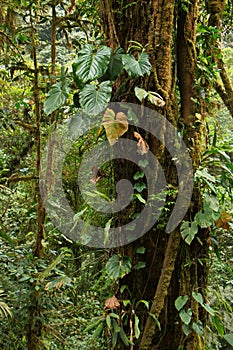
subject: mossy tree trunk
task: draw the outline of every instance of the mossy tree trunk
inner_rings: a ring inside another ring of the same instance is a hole
[[[113,48],[120,46],[127,50],[130,39],[139,42],[147,48],[153,68],[150,77],[140,78],[135,82],[130,81],[125,86],[126,93],[123,98],[116,96],[116,101],[137,102],[132,91],[135,85],[159,93],[166,102],[165,107],[157,110],[162,114],[176,127],[182,126],[185,131],[185,141],[191,155],[194,169],[200,165],[202,148],[201,144],[204,121],[197,120],[198,109],[194,102],[197,95],[195,88],[196,62],[196,24],[198,12],[197,0],[188,1],[184,6],[181,0],[177,3],[171,0],[131,1],[104,0],[102,8],[102,16],[104,29],[106,36],[106,43]],[[204,296],[207,284],[208,268],[208,230],[201,230],[198,234],[201,244],[195,239],[190,247],[182,240],[179,228],[168,235],[162,227],[161,223],[155,225],[146,235],[129,245],[119,248],[120,254],[130,256],[134,264],[139,258],[135,250],[142,245],[147,249],[143,258],[147,265],[144,269],[133,271],[120,282],[122,285],[127,284],[134,300],[149,300],[151,307],[150,311],[158,319],[161,326],[160,331],[154,321],[142,307],[135,310],[140,316],[140,324],[141,336],[138,340],[134,339],[134,349],[146,350],[175,350],[180,349],[199,350],[204,348],[203,342],[197,333],[191,331],[189,335],[185,336],[182,330],[182,323],[174,305],[176,298],[180,295],[186,295],[190,296],[189,307],[192,308],[194,321],[201,320],[205,326],[206,320],[206,315],[196,302],[191,301],[192,291],[200,291]],[[159,142],[152,135],[147,135],[147,142],[165,171],[167,183],[176,186],[177,182],[175,168],[165,146]],[[196,187],[193,192],[192,202],[187,217],[189,221],[193,219],[195,213],[199,211],[202,205],[199,191]],[[131,178],[135,169],[126,165],[122,166],[124,161],[120,159],[116,176],[117,181],[120,177]],[[126,291],[119,298],[130,298]],[[116,87],[120,87],[125,77],[116,83]],[[119,349],[128,348],[123,344],[119,344]],[[121,216],[118,221],[122,223],[125,218]],[[179,89],[179,102],[176,96]]]

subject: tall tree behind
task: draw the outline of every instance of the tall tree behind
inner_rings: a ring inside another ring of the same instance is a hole
[[[129,81],[125,82],[125,76],[121,77],[116,83],[116,91],[124,83],[124,98],[116,94],[115,101],[136,102],[133,92],[135,85],[159,93],[166,102],[165,107],[157,109],[176,127],[183,128],[184,137],[191,156],[194,170],[201,164],[202,140],[204,130],[203,109],[197,102],[198,92],[196,85],[197,64],[196,37],[198,10],[198,0],[187,1],[155,0],[149,2],[141,0],[134,2],[127,1],[105,0],[102,7],[102,18],[106,39],[106,43],[114,49],[120,46],[126,50],[129,46],[131,40],[138,42],[148,49],[153,69],[149,78],[140,78],[135,82]],[[137,261],[136,249],[143,245],[146,249],[145,259],[147,268],[132,272],[123,279],[122,284],[127,284],[135,300],[146,299],[151,301],[150,313],[154,315],[161,325],[161,332],[156,325],[154,318],[141,316],[141,331],[143,335],[134,348],[143,350],[150,349],[168,350],[187,349],[204,349],[203,340],[197,332],[192,331],[185,335],[182,330],[178,313],[174,305],[177,297],[186,295],[190,296],[189,305],[193,313],[193,318],[195,322],[201,321],[204,326],[206,322],[206,313],[197,301],[191,299],[192,291],[201,292],[204,296],[207,285],[208,271],[208,229],[199,229],[198,233],[190,246],[182,240],[179,228],[167,235],[161,224],[156,226],[141,239],[127,246],[119,248],[120,255],[129,255],[133,262]],[[147,141],[152,151],[165,169],[167,184],[177,185],[175,170],[170,156],[163,145],[159,144],[155,138],[148,136]],[[195,215],[202,207],[202,199],[197,185],[193,192],[192,202],[187,217],[191,222]],[[122,171],[117,168],[116,181],[121,177],[132,179],[134,170],[124,165],[120,161]],[[127,218],[120,214],[119,221],[122,225]],[[128,297],[125,291],[121,299]],[[118,349],[124,349],[124,345],[120,344]],[[126,137],[130,138],[130,130]]]

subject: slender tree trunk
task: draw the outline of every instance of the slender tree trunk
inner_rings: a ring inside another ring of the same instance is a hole
[[[32,44],[32,53],[34,65],[34,100],[35,108],[36,130],[35,140],[37,157],[36,164],[36,175],[38,179],[39,177],[40,168],[41,162],[41,139],[40,122],[41,114],[40,107],[39,84],[39,73],[37,55],[37,28],[31,12],[31,24],[32,32],[31,36]],[[28,350],[39,350],[40,339],[42,331],[41,311],[40,296],[40,292],[34,289],[32,293],[31,307],[29,309],[29,321],[28,344]],[[45,215],[45,210],[40,192],[39,185],[39,181],[36,182],[35,192],[37,200],[37,227],[36,244],[34,254],[35,258],[41,259],[43,255],[43,248],[42,241],[45,237],[44,229]],[[34,284],[34,288],[37,286]]]

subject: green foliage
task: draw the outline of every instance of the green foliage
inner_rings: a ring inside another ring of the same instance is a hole
[[[44,104],[44,112],[48,115],[50,114],[61,107],[66,101],[68,97],[69,89],[68,84],[63,82],[59,82],[55,84],[54,84],[49,91],[48,96]]]
[[[73,69],[74,75],[84,83],[90,82],[95,80],[103,76],[107,69],[110,62],[111,53],[111,49],[107,46],[103,46],[96,50],[94,46],[90,44],[86,44],[81,50],[79,50],[77,59],[73,65]]]
[[[120,255],[113,255],[108,261],[106,264],[106,270],[109,275],[110,278],[115,279],[122,278],[131,271],[131,266],[132,268],[130,257],[126,256],[121,257]]]
[[[81,90],[79,95],[80,97],[80,104],[83,109],[87,114],[92,115],[97,115],[104,110],[107,106],[111,98],[112,87],[110,81],[106,81],[101,83],[97,85],[95,84],[91,84],[85,85],[85,87]]]
[[[139,52],[138,55],[138,61],[132,54],[128,54],[122,55],[122,62],[125,69],[130,76],[131,78],[135,79],[146,74],[150,75],[151,70],[152,68],[149,60],[149,56],[147,53],[143,52]]]

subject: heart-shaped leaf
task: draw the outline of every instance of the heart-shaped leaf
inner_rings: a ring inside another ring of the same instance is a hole
[[[195,293],[193,290],[192,295],[192,296],[201,306],[203,303],[203,298],[201,293]]]
[[[104,75],[108,67],[110,60],[112,49],[106,46],[101,46],[95,53],[95,47],[90,44],[86,44],[78,53],[78,57],[76,61],[73,65],[73,72],[76,77],[83,82],[87,82],[92,81]]]
[[[135,87],[135,93],[136,97],[140,100],[140,102],[148,96],[148,92],[145,90],[141,88]]]
[[[179,314],[179,315],[181,319],[184,324],[189,325],[189,324],[191,321],[191,314],[189,311],[188,313],[189,309],[187,312],[183,309],[182,309]]]
[[[110,277],[114,279],[122,278],[123,277],[130,272],[131,268],[131,262],[130,257],[126,256],[122,257],[118,255],[113,255],[108,261],[106,264],[106,269]]]
[[[111,98],[112,86],[110,81],[105,81],[107,82],[103,82],[100,84],[87,84],[80,93],[79,98],[80,96],[80,104],[83,109],[90,115],[97,115],[105,109]]]
[[[188,299],[188,295],[184,295],[186,296],[179,296],[175,301],[175,306],[178,311],[180,311],[184,306],[187,303]]]
[[[65,103],[68,96],[69,88],[67,84],[62,82],[61,82],[54,84],[51,88],[48,93],[48,96],[44,103],[44,111],[47,116],[59,108]]]
[[[115,112],[111,109],[108,108],[105,112],[103,118],[103,125],[105,129],[108,140],[110,144],[111,145],[115,144],[118,138],[122,136],[128,129],[128,123],[127,118],[125,114],[121,112],[118,112],[115,116]]]
[[[110,62],[106,72],[102,78],[101,76],[101,79],[102,81],[107,80],[114,81],[121,72],[123,68],[122,59],[122,55],[126,53],[125,52],[123,48],[118,48],[114,51],[114,55],[111,56]]]
[[[124,68],[130,76],[130,77],[134,79],[145,74],[150,74],[152,68],[149,60],[149,56],[148,54],[144,52],[140,52],[139,54],[138,52],[138,60],[134,59],[136,58],[131,54],[128,54],[122,55],[122,61]]]

